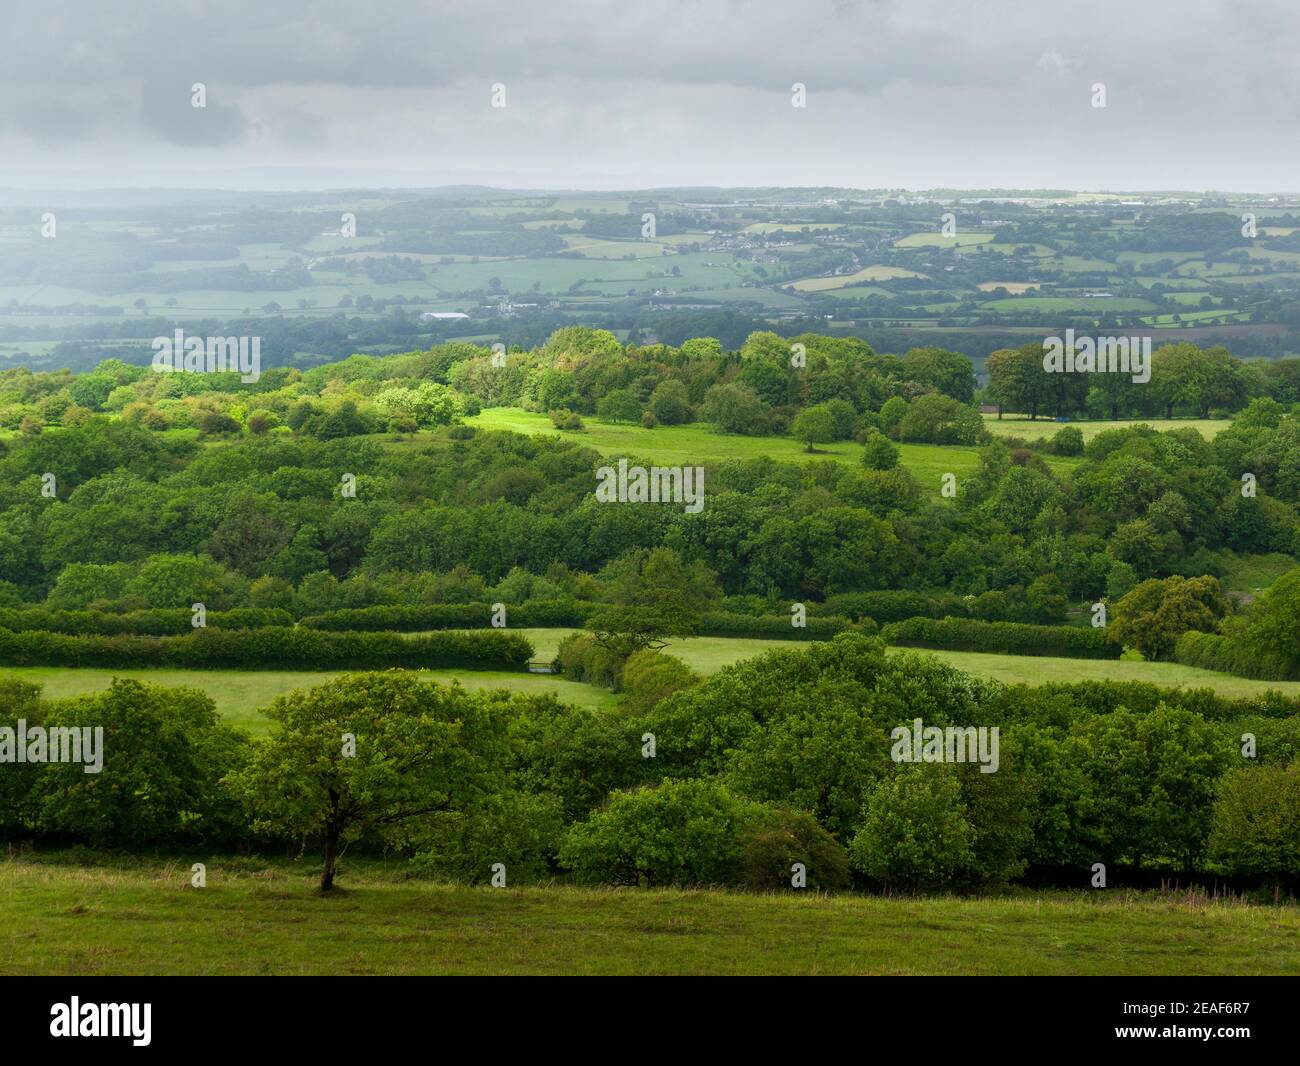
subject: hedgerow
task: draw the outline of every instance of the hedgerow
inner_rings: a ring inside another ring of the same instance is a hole
[[[56,666],[126,668],[160,666],[233,669],[416,668],[523,669],[533,654],[533,646],[522,635],[498,631],[465,633],[452,631],[409,636],[396,633],[330,632],[276,626],[244,630],[201,629],[185,636],[146,637],[129,635],[103,636],[0,629],[0,664],[16,666]]]
[[[941,619],[914,618],[884,626],[880,637],[892,644],[955,650],[1012,654],[1107,659],[1118,659],[1123,652],[1122,646],[1110,640],[1103,629],[1004,622],[985,622],[972,619],[945,618]]]

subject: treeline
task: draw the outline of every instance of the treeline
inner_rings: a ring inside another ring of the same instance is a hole
[[[1198,417],[1220,417],[1241,410],[1254,398],[1267,398],[1288,406],[1300,403],[1300,357],[1242,362],[1221,345],[1203,349],[1190,342],[1166,343],[1152,350],[1146,381],[1136,372],[1061,372],[1044,369],[1044,344],[1036,341],[1017,348],[1005,348],[991,353],[984,364],[989,380],[983,394],[986,401],[1008,412],[1038,417],[1084,417],[1100,419]],[[1092,336],[1122,335],[1120,330],[1098,329]]]
[[[0,679],[0,729],[103,728],[102,769],[93,774],[77,763],[15,763],[0,779],[0,834],[6,839],[138,848],[165,846],[319,847],[325,889],[347,873],[338,856],[345,847],[407,856],[415,873],[483,883],[504,865],[510,884],[557,877],[619,885],[727,885],[788,890],[793,864],[802,865],[809,888],[967,892],[1046,875],[1063,884],[1087,886],[1101,862],[1113,887],[1134,869],[1197,877],[1231,876],[1269,892],[1300,880],[1300,706],[1276,693],[1250,699],[1112,681],[1019,687],[978,680],[924,655],[889,654],[876,639],[846,633],[827,643],[769,653],[701,680],[666,655],[641,651],[627,665],[624,705],[604,711],[562,705],[551,697],[445,688],[398,671],[347,676],[277,699],[268,712],[277,729],[258,741],[221,724],[208,696],[121,680],[102,693],[46,703],[28,682]],[[927,728],[986,740],[913,762],[916,718]]]

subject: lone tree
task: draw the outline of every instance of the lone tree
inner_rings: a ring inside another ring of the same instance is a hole
[[[1189,579],[1179,576],[1144,581],[1120,599],[1115,605],[1114,636],[1123,643],[1136,648],[1149,660],[1167,659],[1174,649],[1180,636],[1189,630],[1215,632],[1228,611],[1218,580],[1208,575]]]
[[[607,605],[597,610],[588,621],[588,627],[595,635],[597,643],[624,657],[646,648],[658,650],[666,646],[668,637],[686,637],[696,632],[700,616],[717,593],[715,575],[701,563],[687,564],[671,548],[635,549],[607,565],[600,576],[604,583]]]
[[[813,452],[815,443],[827,443],[833,440],[835,435],[835,426],[833,414],[825,406],[817,405],[803,410],[795,418],[792,429],[793,435],[806,443],[806,451]]]
[[[309,690],[298,690],[278,698],[267,713],[280,726],[246,766],[228,779],[253,815],[255,828],[321,842],[324,854],[320,891],[332,890],[341,846],[363,834],[396,842],[413,828],[412,823],[443,812],[468,810],[497,789],[506,761],[505,721],[492,695],[422,682],[408,672],[350,674]]]

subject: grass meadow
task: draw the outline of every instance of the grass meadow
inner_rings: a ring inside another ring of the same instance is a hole
[[[749,436],[716,433],[707,422],[650,429],[628,423],[612,423],[584,416],[584,431],[558,434],[548,416],[513,408],[492,408],[466,420],[471,426],[527,434],[556,434],[606,455],[642,458],[664,465],[682,465],[769,457],[779,462],[802,463],[812,460],[831,460],[856,465],[861,462],[862,446],[851,441],[817,445],[817,452],[809,453],[803,443],[791,437]],[[937,483],[945,472],[962,476],[974,471],[978,464],[978,447],[922,444],[900,444],[900,461],[924,484]],[[1050,466],[1059,473],[1069,472],[1080,460],[1045,456]]]
[[[1045,416],[1034,420],[1022,415],[1007,413],[1001,420],[995,415],[984,414],[985,427],[996,436],[1016,436],[1031,440],[1052,436],[1067,424],[1079,429],[1087,442],[1104,431],[1146,424],[1161,432],[1183,428],[1193,428],[1209,440],[1232,425],[1232,419],[1159,419],[1101,420],[1095,421],[1075,420],[1061,424]]]
[[[405,878],[405,863],[343,859],[338,889],[325,897],[316,892],[314,862],[192,855],[122,861],[80,851],[59,855],[21,855],[0,861],[0,975],[201,974],[303,975],[520,974],[1195,975],[1300,974],[1300,909],[1113,888],[959,899],[655,889],[590,889],[559,885],[499,888],[454,886]],[[190,888],[190,864],[206,863],[206,888]]]

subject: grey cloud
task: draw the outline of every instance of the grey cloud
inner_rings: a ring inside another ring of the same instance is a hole
[[[152,79],[142,87],[140,101],[140,116],[142,123],[170,143],[191,146],[220,146],[234,144],[242,140],[250,124],[238,107],[220,102],[219,87],[204,83],[204,107],[194,107],[193,80],[172,77],[163,79]]]
[[[1063,175],[1088,188],[1193,178],[1176,153],[1193,143],[1206,185],[1273,188],[1300,168],[1294,125],[1300,89],[1300,19],[1291,0],[981,0],[570,0],[551,4],[510,0],[394,0],[375,10],[340,0],[135,0],[129,5],[104,5],[101,0],[18,0],[0,90],[0,151],[38,168],[60,152],[115,155],[145,162],[176,144],[226,152],[232,165],[383,165],[407,170],[449,166],[467,175],[548,179],[551,174],[637,173],[668,158],[683,183],[727,170],[740,182],[779,182],[794,174],[820,173],[826,181],[885,172],[911,161],[916,182],[938,168],[956,185],[995,175],[1005,184]],[[483,115],[487,87],[498,80],[510,86],[510,117]],[[804,115],[789,114],[789,85],[806,83],[810,106]],[[1109,107],[1103,115],[1086,108],[1091,83],[1107,83]],[[188,89],[195,80],[210,86],[206,112],[188,108]],[[1249,153],[1209,151],[1222,136],[1252,147]],[[123,112],[122,99],[139,99],[138,110]]]

